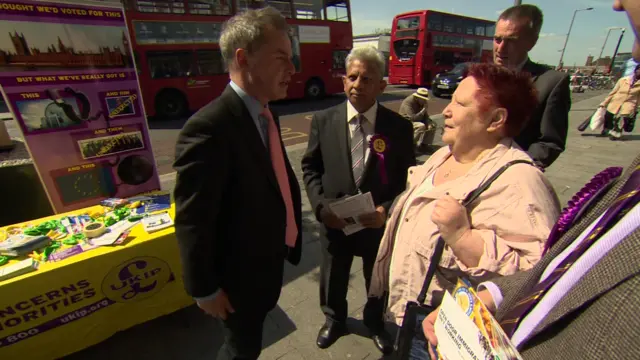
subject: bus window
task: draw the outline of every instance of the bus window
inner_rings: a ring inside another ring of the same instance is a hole
[[[171,0],[155,1],[149,0],[151,1],[137,1],[137,9],[139,12],[160,13],[166,13],[183,14],[185,13],[184,4],[184,0]]]
[[[324,15],[323,0],[293,0],[293,7],[295,11],[295,18],[301,19],[324,20]]]
[[[396,30],[411,29],[418,28],[420,23],[420,18],[417,16],[413,17],[410,17],[398,19],[396,27]]]
[[[192,66],[192,52],[186,51],[149,51],[147,54],[148,63],[151,75],[153,79],[163,78],[186,77],[194,75],[191,68]]]
[[[222,56],[220,50],[198,50],[196,54],[197,58],[196,65],[197,63],[197,75],[214,75],[223,74],[226,72]]]
[[[443,31],[452,33],[455,32],[455,24],[456,18],[451,16],[445,16],[447,15],[443,16]]]
[[[291,0],[236,0],[237,12],[239,13],[244,11],[247,9],[256,9],[268,6],[270,6],[278,10],[284,17],[288,18],[292,18],[291,4]]]
[[[231,0],[189,0],[188,5],[190,14],[209,15],[231,15]]]
[[[428,28],[429,30],[438,31],[442,31],[442,15],[440,14],[434,13],[430,13],[428,16]]]
[[[332,68],[334,70],[342,70],[346,69],[346,59],[348,55],[349,51],[347,50],[336,50],[333,53],[332,59],[333,57]]]
[[[348,6],[345,1],[337,0],[326,0],[326,18],[330,21],[349,22],[349,15]]]
[[[485,25],[483,24],[477,24],[476,27],[475,35],[480,36],[486,36],[485,33]]]
[[[403,60],[407,60],[412,59],[415,55],[418,49],[419,44],[419,40],[409,39],[405,39],[401,40],[396,40],[393,45],[394,46],[394,50],[398,59]]]
[[[486,26],[486,36],[493,37],[495,34],[495,24],[491,24]]]

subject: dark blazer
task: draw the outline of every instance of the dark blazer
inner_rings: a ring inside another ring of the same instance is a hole
[[[316,217],[320,221],[320,211],[328,202],[342,197],[358,194],[358,189],[353,178],[350,145],[350,137],[347,118],[347,106],[346,102],[313,115],[307,150],[302,160],[302,167],[307,194]],[[380,175],[380,162],[375,154],[370,151],[360,188],[361,193],[371,192],[375,206],[384,206],[388,213],[393,200],[406,189],[407,169],[416,164],[413,142],[413,128],[411,123],[396,113],[379,104],[376,117],[375,134],[384,135],[388,140],[389,148],[384,160],[384,164],[388,180],[387,185],[383,184]],[[384,231],[384,227],[380,229],[365,229],[347,238],[341,230],[325,229],[327,237],[331,242],[330,251],[344,251],[359,255],[363,252],[374,251],[374,257]]]
[[[288,250],[285,245],[286,209],[271,162],[269,153],[262,141],[257,128],[245,104],[231,87],[227,86],[222,95],[201,109],[186,122],[178,137],[174,167],[178,173],[174,193],[176,208],[175,226],[183,265],[186,291],[193,297],[206,297],[221,288],[231,296],[268,287],[273,295],[279,295],[282,279],[282,269],[285,257],[294,265],[300,261],[302,229],[300,189],[282,143],[299,233],[295,248]],[[261,293],[259,301],[276,303],[278,299],[264,298]],[[278,118],[274,115],[276,122],[279,128]],[[254,301],[256,293],[252,292]]]
[[[531,74],[538,93],[538,105],[528,123],[520,134],[515,139],[516,143],[526,151],[538,163],[544,167],[550,166],[565,149],[568,127],[568,115],[571,105],[571,97],[568,74],[552,70],[547,67],[528,60],[522,70]]]
[[[525,360],[560,359],[564,360],[583,359],[640,359],[640,321],[638,317],[640,310],[640,261],[640,228],[636,228],[597,263],[582,278],[560,301],[535,329],[530,339],[523,343],[521,352]],[[503,300],[496,314],[496,319],[501,320],[505,315],[539,280],[546,267],[609,207],[632,172],[640,163],[640,154],[625,173],[609,191],[588,210],[585,214],[549,251],[533,269],[509,276],[492,280],[502,290]]]

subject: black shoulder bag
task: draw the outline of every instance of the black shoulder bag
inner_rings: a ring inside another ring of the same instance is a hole
[[[425,300],[428,289],[444,250],[445,243],[442,237],[439,237],[432,255],[430,261],[423,285],[416,302],[411,301],[407,303],[402,325],[398,332],[395,345],[396,354],[394,358],[398,360],[430,359],[427,346],[428,342],[425,337],[422,328],[422,322],[427,315],[432,312],[435,308],[423,304]],[[476,189],[467,195],[461,204],[466,207],[474,201],[482,193],[506,170],[512,165],[522,163],[533,165],[530,161],[522,160],[515,160],[506,164],[499,169],[489,178]]]

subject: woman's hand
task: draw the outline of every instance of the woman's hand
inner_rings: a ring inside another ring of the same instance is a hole
[[[431,219],[438,227],[440,234],[448,245],[450,246],[457,242],[464,235],[471,230],[470,223],[466,209],[455,199],[447,194],[446,196],[436,201],[435,207],[432,214]]]
[[[435,333],[435,322],[437,318],[439,311],[439,307],[433,311],[423,320],[422,324],[422,328],[425,336],[429,343],[428,348],[431,359],[435,359],[438,357],[434,353],[432,347],[437,346],[438,342]]]

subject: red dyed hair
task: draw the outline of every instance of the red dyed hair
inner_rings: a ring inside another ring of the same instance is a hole
[[[534,86],[530,74],[525,72],[515,72],[504,67],[489,63],[472,64],[468,70],[466,75],[474,78],[480,88],[477,93],[476,97],[480,104],[481,109],[488,111],[493,108],[506,108],[508,115],[505,123],[506,135],[510,137],[515,137],[522,131],[537,106],[537,92]]]

